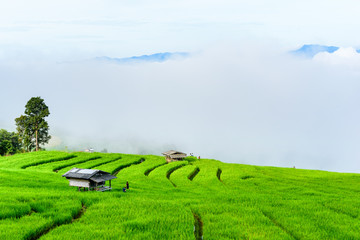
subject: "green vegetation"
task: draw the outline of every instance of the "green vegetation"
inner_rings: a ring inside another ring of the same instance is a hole
[[[26,151],[30,152],[34,150],[38,151],[41,150],[40,145],[47,144],[51,137],[48,132],[49,128],[47,121],[45,121],[45,117],[48,117],[50,113],[48,108],[43,99],[39,97],[32,97],[27,103],[25,107],[25,114],[15,119],[16,127],[17,125],[17,133],[9,132],[3,129],[0,129],[0,156],[9,155]]]
[[[164,157],[149,155],[111,154],[99,153],[72,153],[40,151],[20,154],[0,158],[0,239],[202,239],[360,239],[360,207],[360,175],[287,168],[264,167],[236,164],[227,164],[216,160],[188,158],[183,161],[166,164]],[[78,192],[75,187],[69,187],[68,181],[60,175],[74,167],[99,169],[116,174],[118,178],[112,181],[113,190],[109,192]],[[130,184],[130,189],[125,193],[121,192],[127,180]]]
[[[13,154],[17,153],[21,151],[21,143],[19,137],[16,133],[12,132],[9,132],[3,129],[0,129],[0,156]]]
[[[43,99],[39,97],[32,97],[27,103],[25,107],[25,114],[15,119],[16,124],[18,133],[22,142],[24,149],[29,152],[35,149],[36,151],[40,150],[40,145],[47,144],[51,137],[48,132],[49,131],[49,127],[45,117],[48,117],[50,113],[48,107],[45,103]]]

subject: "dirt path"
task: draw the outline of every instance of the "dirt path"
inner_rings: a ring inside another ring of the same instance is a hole
[[[82,202],[82,207],[78,213],[72,218],[71,222],[65,222],[62,224],[57,225],[54,223],[51,225],[38,232],[33,235],[32,235],[25,239],[27,240],[36,240],[40,238],[51,231],[57,227],[68,224],[71,224],[77,220],[82,217],[85,212],[87,208]]]
[[[200,168],[198,167],[197,166],[194,170],[188,177],[189,180],[192,181],[200,171]]]
[[[201,219],[200,215],[192,210],[192,212],[194,219],[194,235],[196,240],[202,240],[203,238],[203,223]]]
[[[217,173],[217,177],[219,181],[223,183],[223,181],[221,179],[222,170],[219,168],[218,167]]]
[[[166,162],[161,164],[160,164],[153,167],[149,169],[144,172],[144,175],[147,176],[154,170],[159,167],[164,166],[162,165],[168,164]]]
[[[112,171],[112,174],[115,176],[122,170],[131,166],[134,165],[140,164],[144,162],[146,160],[143,158],[140,159],[134,162],[124,165],[119,166],[119,167]]]
[[[275,225],[281,229],[290,236],[294,239],[297,240],[299,240],[299,238],[298,238],[290,231],[284,227],[284,226],[277,222],[275,218],[274,218],[269,214],[263,211],[261,211],[264,216],[266,217]]]
[[[181,164],[183,165],[179,165],[172,168],[168,170],[167,174],[166,175],[166,176],[170,182],[171,182],[174,187],[177,187],[176,184],[173,183],[170,179],[170,175],[175,171],[182,167],[188,165],[186,164]]]

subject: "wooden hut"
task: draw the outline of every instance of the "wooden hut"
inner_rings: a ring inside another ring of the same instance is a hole
[[[177,161],[182,160],[188,155],[186,154],[185,153],[173,150],[169,150],[169,151],[162,153],[165,157],[167,162]]]
[[[82,188],[90,190],[103,191],[111,190],[111,180],[116,178],[116,177],[107,172],[101,171],[102,170],[88,169],[73,168],[67,172],[63,175],[62,176],[67,178],[69,181],[70,186],[75,186],[79,188],[79,192]],[[105,186],[105,181],[109,181],[109,186]]]

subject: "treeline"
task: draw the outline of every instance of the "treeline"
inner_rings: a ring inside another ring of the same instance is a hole
[[[49,131],[49,127],[45,117],[48,117],[50,113],[48,108],[43,99],[39,97],[32,97],[27,103],[25,107],[25,114],[15,119],[16,126],[17,132],[9,132],[3,129],[0,130],[0,155],[9,155],[14,154],[19,152],[23,152],[38,151],[42,149],[41,145],[47,144],[51,137],[48,132]]]

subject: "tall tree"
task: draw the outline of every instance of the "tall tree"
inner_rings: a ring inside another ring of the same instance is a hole
[[[32,97],[27,103],[25,107],[25,115],[21,115],[20,117],[15,119],[16,124],[18,133],[24,146],[27,151],[31,151],[35,148],[36,152],[40,149],[40,145],[47,144],[51,137],[48,132],[49,128],[48,124],[44,117],[49,117],[50,113],[48,107],[45,103],[43,99],[39,97]]]
[[[35,148],[35,145],[33,141],[32,140],[33,132],[29,123],[29,119],[28,116],[21,115],[20,117],[15,119],[16,124],[17,128],[17,132],[20,138],[20,140],[25,151],[29,151],[28,152]]]

